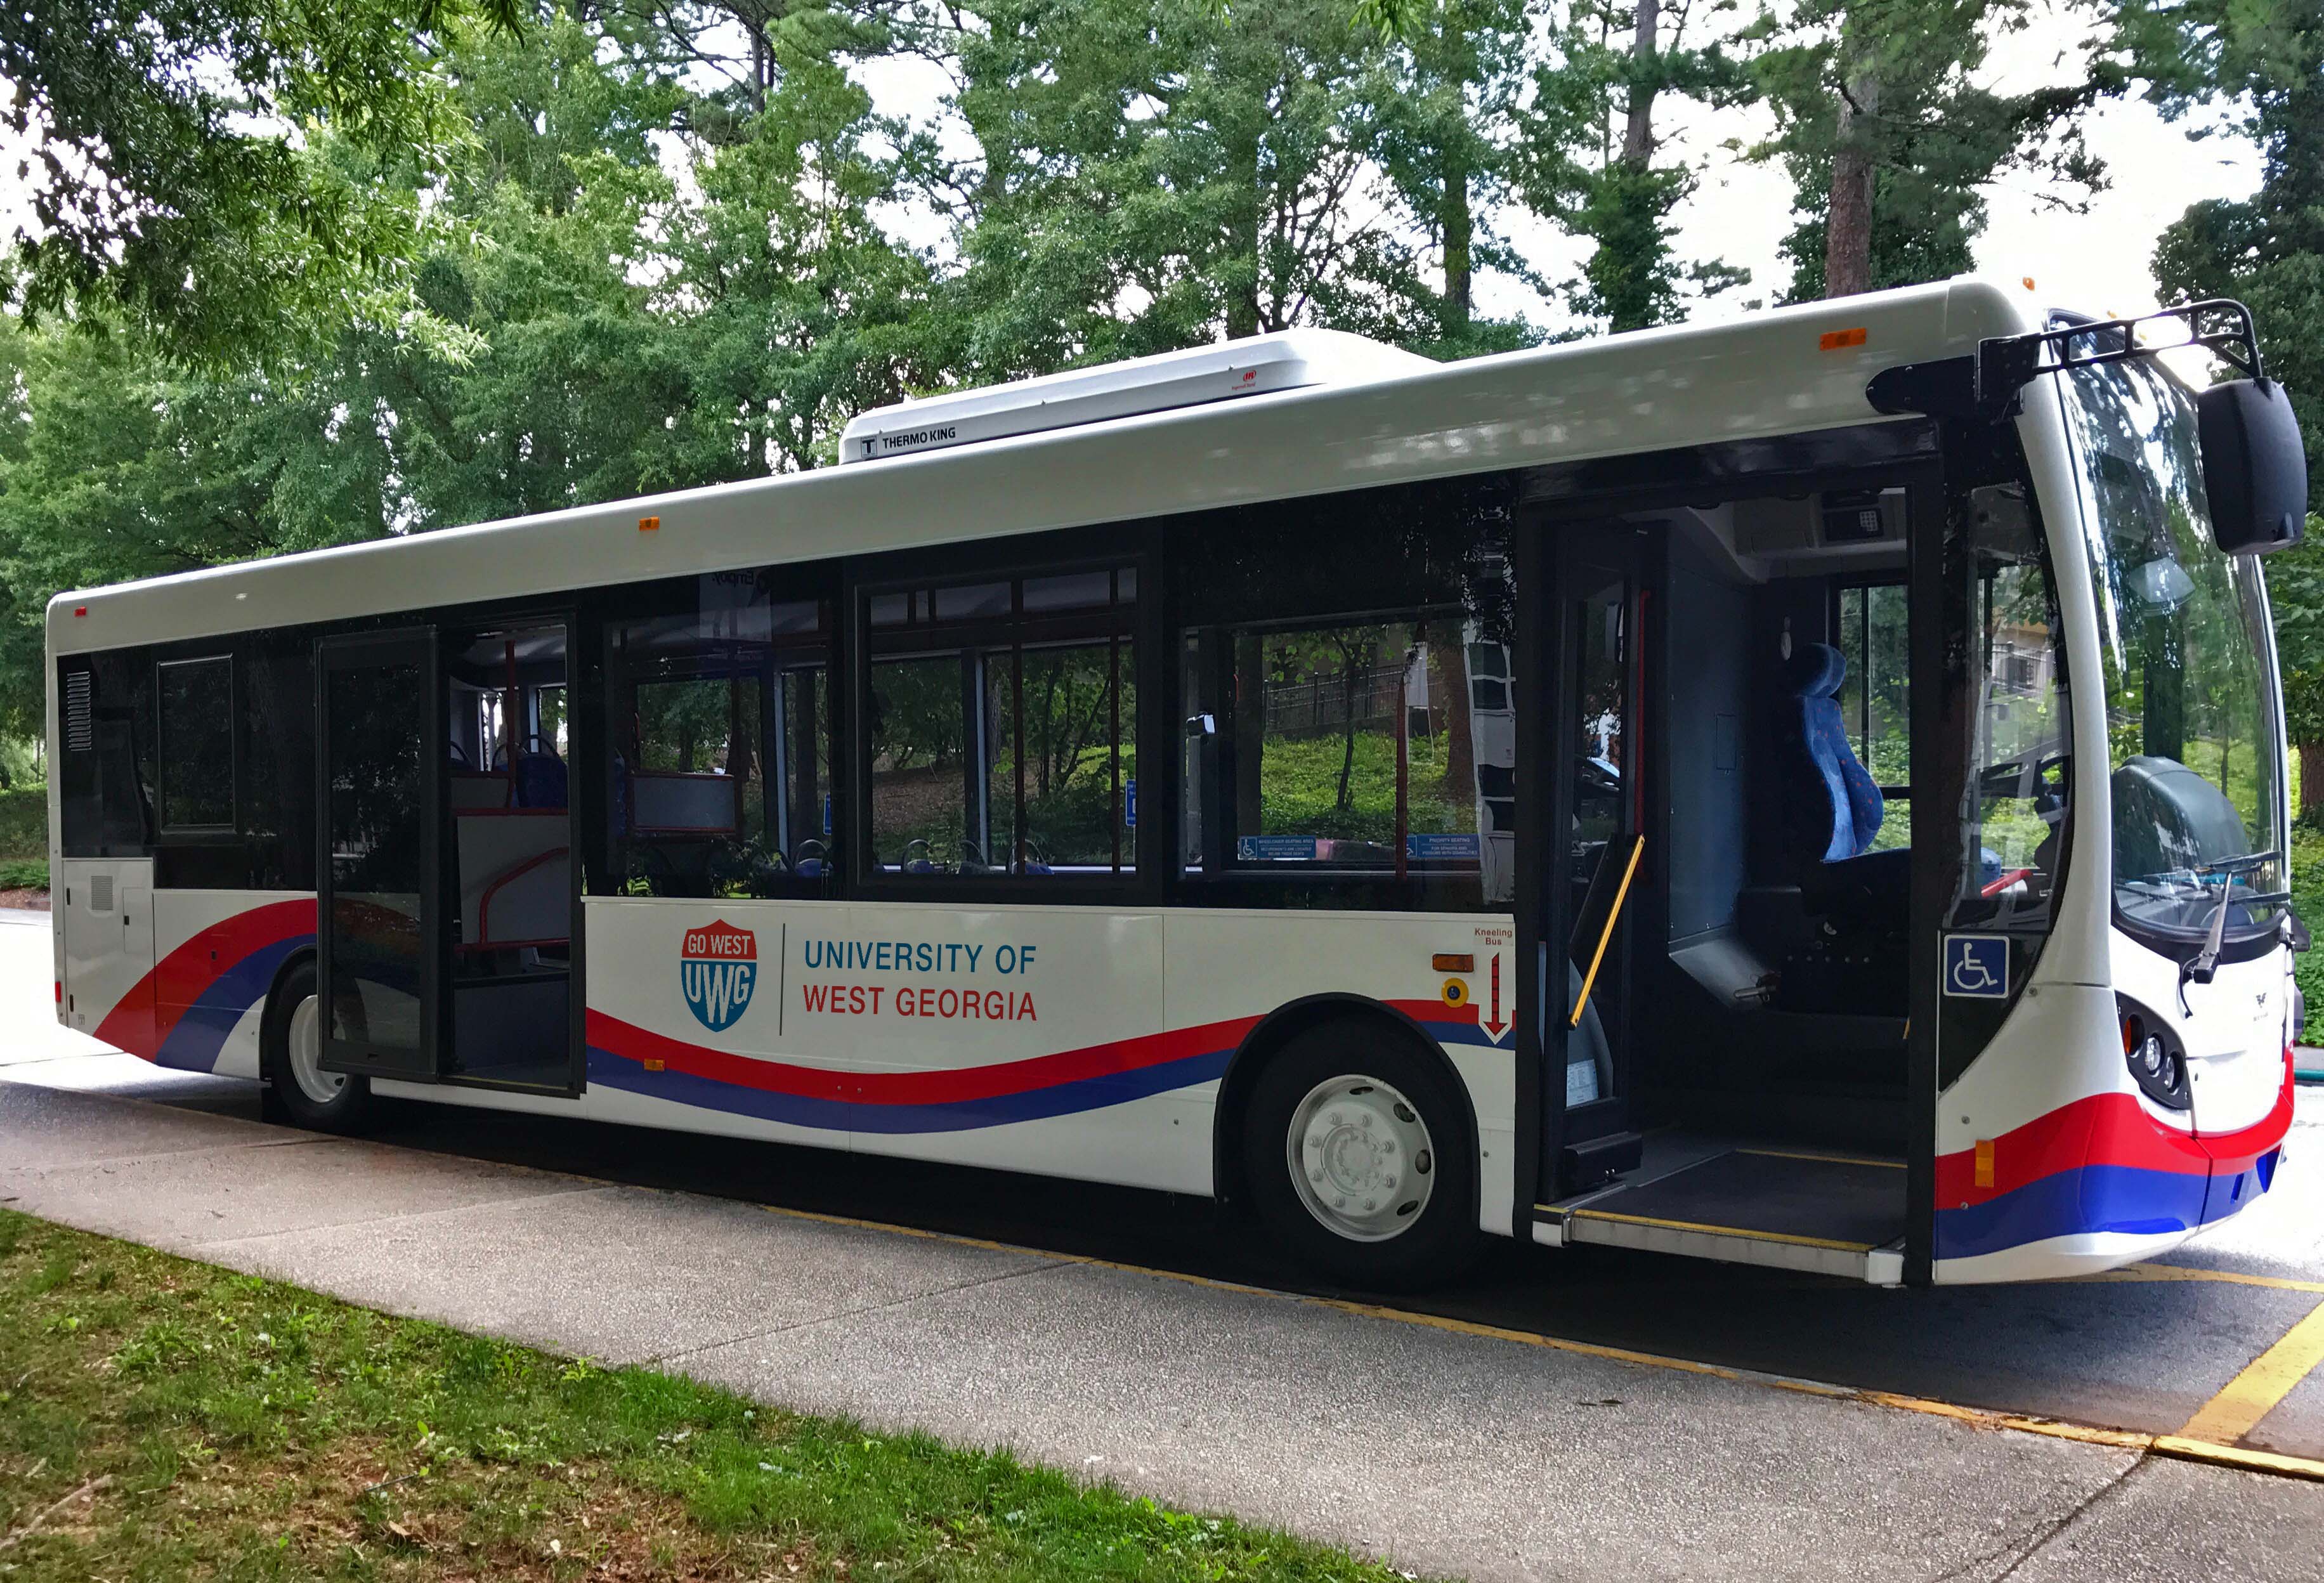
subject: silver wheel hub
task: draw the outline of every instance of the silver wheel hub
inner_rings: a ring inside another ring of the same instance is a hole
[[[1397,1237],[1421,1217],[1433,1189],[1437,1171],[1432,1138],[1416,1107],[1394,1089],[1368,1075],[1348,1074],[1320,1082],[1294,1110],[1286,1136],[1287,1164],[1296,1192],[1311,1214],[1334,1234],[1353,1241],[1378,1242]]]
[[[292,1010],[287,1030],[287,1054],[290,1075],[304,1097],[318,1105],[332,1102],[345,1088],[346,1074],[322,1071],[319,1065],[321,1021],[318,999],[311,995],[303,999]]]

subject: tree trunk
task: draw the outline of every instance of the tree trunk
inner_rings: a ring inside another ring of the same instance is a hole
[[[2297,743],[2301,775],[2301,793],[2298,817],[2303,824],[2324,824],[2324,741]]]
[[[1455,7],[1447,7],[1440,22],[1447,82],[1462,115],[1456,124],[1444,129],[1443,143],[1443,179],[1438,221],[1443,249],[1443,327],[1446,339],[1464,339],[1472,321],[1474,220],[1471,184],[1475,173],[1471,130],[1467,120],[1467,96],[1479,73],[1479,62],[1464,19]]]
[[[1447,339],[1457,340],[1465,337],[1472,318],[1473,221],[1467,150],[1455,140],[1455,145],[1446,150],[1441,220],[1443,248],[1443,332]]]
[[[1878,109],[1879,84],[1868,71],[1858,70],[1848,79],[1839,109],[1838,130],[1831,172],[1824,274],[1826,298],[1839,298],[1871,290],[1871,230],[1877,166],[1873,130]]]
[[[1236,138],[1233,147],[1233,167],[1240,188],[1228,236],[1226,332],[1230,338],[1255,336],[1260,331],[1260,198],[1259,186],[1259,129],[1252,126],[1246,135]]]
[[[1640,171],[1647,168],[1653,152],[1652,115],[1655,95],[1649,69],[1658,51],[1659,0],[1638,0],[1634,41],[1633,72],[1621,156],[1622,164]]]
[[[1267,727],[1264,640],[1255,633],[1239,632],[1234,636],[1233,742],[1235,836],[1254,836],[1265,833],[1261,792],[1263,756]]]
[[[1452,639],[1433,640],[1430,646],[1434,660],[1434,673],[1430,679],[1433,722],[1443,743],[1444,784],[1448,792],[1461,807],[1473,809],[1478,795],[1474,760],[1469,681],[1465,650],[1457,625]]]
[[[1351,808],[1351,778],[1357,732],[1357,695],[1361,674],[1354,658],[1350,658],[1345,667],[1342,684],[1344,719],[1343,759],[1339,777],[1335,806],[1338,812],[1345,813]]]

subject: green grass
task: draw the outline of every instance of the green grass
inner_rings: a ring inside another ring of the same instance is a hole
[[[50,884],[49,865],[45,858],[0,860],[0,890],[17,889],[47,890]]]
[[[0,789],[0,859],[46,857],[48,850],[47,798],[46,787],[37,784]]]
[[[1393,845],[1395,832],[1395,736],[1389,730],[1362,730],[1356,732],[1349,808],[1338,807],[1338,783],[1348,744],[1336,731],[1302,738],[1271,737],[1265,741],[1260,773],[1262,830],[1240,833],[1316,835]],[[1407,745],[1407,829],[1416,833],[1468,833],[1475,831],[1474,792],[1447,785],[1444,740],[1414,739]]]
[[[1394,1579],[1388,1569],[1226,1519],[1192,1515],[987,1453],[761,1408],[715,1389],[641,1369],[611,1370],[370,1311],[0,1210],[0,1576],[14,1583],[114,1579],[759,1578],[879,1579]]]

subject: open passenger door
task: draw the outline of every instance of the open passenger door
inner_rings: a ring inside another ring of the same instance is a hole
[[[427,1081],[437,1077],[440,1047],[440,821],[443,767],[435,636],[429,628],[322,641],[318,647],[318,984],[323,1016],[320,1064],[324,1070]]]

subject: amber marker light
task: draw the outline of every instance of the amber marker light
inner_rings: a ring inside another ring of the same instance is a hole
[[[642,532],[658,532],[660,527],[660,521],[658,514],[641,517],[638,520],[638,531]]]
[[[1820,349],[1828,352],[1860,346],[1867,343],[1867,331],[1863,327],[1823,333],[1820,338]]]

